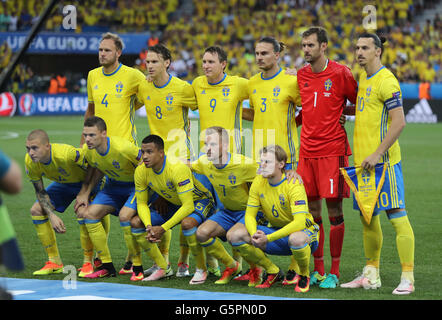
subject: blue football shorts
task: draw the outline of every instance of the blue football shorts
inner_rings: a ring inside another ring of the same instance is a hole
[[[112,206],[116,210],[112,214],[118,217],[120,209],[124,206],[137,210],[137,205],[135,193],[135,187],[133,182],[124,182],[107,179],[102,190],[99,191],[91,203],[92,204]]]
[[[399,162],[393,166],[388,166],[385,173],[385,178],[383,186],[381,190],[376,204],[374,210],[373,215],[376,215],[380,213],[380,211],[388,210],[398,208],[405,208],[404,189],[404,184],[402,171],[401,162]],[[353,208],[356,210],[361,211],[357,202],[353,195]]]
[[[198,223],[198,225],[205,221],[212,213],[213,215],[214,208],[212,199],[204,199],[195,201],[194,202],[195,211],[186,217],[191,217],[195,219]],[[153,226],[156,226],[164,224],[167,221],[174,215],[181,206],[173,204],[168,201],[168,211],[166,215],[162,215],[152,207],[150,208],[151,218],[151,222]]]
[[[61,213],[65,211],[76,197],[82,186],[82,182],[72,183],[67,183],[51,182],[45,190],[49,196],[50,200],[56,211]]]
[[[271,242],[268,242],[266,248],[265,253],[272,255],[282,255],[287,256],[292,254],[289,243],[289,236],[284,237]],[[309,243],[312,254],[316,250],[318,246],[319,234],[319,228],[317,224],[314,224],[308,228],[302,230],[309,238]],[[270,234],[278,230],[279,228],[272,227],[266,226],[258,225],[257,229],[262,231],[266,234]]]

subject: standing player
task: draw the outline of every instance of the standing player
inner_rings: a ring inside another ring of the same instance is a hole
[[[136,145],[121,137],[108,137],[104,120],[96,116],[85,119],[83,131],[85,142],[83,148],[84,156],[89,165],[88,174],[77,197],[76,208],[86,205],[91,189],[102,176],[106,174],[106,183],[82,215],[85,219],[86,226],[93,244],[103,263],[103,268],[85,277],[94,278],[112,276],[116,275],[107,243],[107,235],[100,220],[110,213],[119,216],[120,222],[123,232],[126,245],[133,260],[133,274],[137,275],[142,271],[140,253],[139,248],[131,233],[130,220],[136,213],[136,206],[134,184],[134,172],[136,167],[141,159],[141,151]]]
[[[78,150],[72,146],[65,144],[50,143],[48,135],[45,131],[38,129],[29,133],[26,142],[27,153],[25,157],[26,172],[35,189],[37,200],[31,208],[31,216],[39,238],[49,257],[48,261],[42,269],[35,271],[32,275],[48,275],[54,273],[62,273],[63,265],[59,253],[54,229],[57,233],[65,233],[66,229],[62,220],[55,212],[64,212],[76,197],[86,176],[86,170],[81,150]],[[93,247],[84,223],[84,219],[77,219],[80,226],[80,237],[84,255],[83,267],[81,268],[79,276],[82,277],[93,272],[92,260],[93,252]],[[53,181],[45,190],[43,176]]]
[[[190,124],[188,116],[188,108],[195,109],[197,104],[194,92],[191,85],[184,81],[167,73],[172,59],[169,49],[159,43],[157,45],[149,47],[146,59],[148,74],[151,81],[143,81],[139,89],[138,98],[143,102],[145,106],[150,133],[160,136],[164,141],[166,153],[173,157],[188,161],[192,160],[194,155],[190,139]]]
[[[138,91],[139,84],[145,80],[145,76],[139,70],[123,65],[119,60],[123,50],[124,46],[123,42],[118,35],[108,32],[103,35],[99,45],[99,62],[101,66],[90,71],[87,80],[88,104],[84,119],[94,116],[98,116],[104,120],[107,126],[108,135],[122,137],[138,145],[136,134],[135,119],[135,110],[142,106],[135,97]],[[120,270],[120,274],[132,274],[130,253],[128,253],[124,267]],[[102,219],[107,233],[110,227],[109,216]],[[80,146],[84,144],[84,137],[82,134]]]
[[[260,164],[261,174],[256,176],[250,189],[245,218],[245,226],[232,230],[227,233],[228,240],[233,246],[237,246],[243,256],[265,268],[267,273],[264,283],[255,287],[260,288],[268,288],[278,281],[282,279],[282,271],[264,254],[281,255],[292,255],[297,265],[297,271],[299,275],[294,282],[296,292],[307,292],[309,288],[309,269],[310,255],[316,248],[319,228],[308,211],[307,197],[303,185],[299,182],[289,184],[284,173],[287,159],[287,154],[280,146],[272,145],[263,148],[260,152]],[[264,217],[268,220],[272,227],[257,225],[256,218],[259,208],[263,211]]]
[[[90,71],[87,79],[88,101],[88,107],[85,114],[85,120],[92,116],[97,116],[103,119],[106,123],[109,136],[119,136],[137,144],[136,131],[134,120],[136,109],[143,105],[136,102],[136,96],[139,86],[145,79],[144,74],[138,70],[124,65],[119,61],[123,48],[123,43],[121,39],[118,35],[108,32],[103,35],[99,47],[99,61],[101,66]],[[81,141],[81,146],[84,142],[83,135]]]
[[[414,292],[414,234],[405,209],[404,186],[401,165],[401,156],[398,138],[404,127],[405,123],[400,87],[397,78],[380,62],[383,51],[383,41],[375,34],[367,33],[359,36],[356,47],[356,54],[359,65],[364,68],[359,80],[354,135],[354,164],[370,171],[379,163],[387,163],[388,167],[385,173],[385,181],[381,190],[370,224],[367,224],[361,214],[361,219],[363,226],[363,240],[366,262],[362,275],[354,280],[340,286],[347,288],[354,288],[363,287],[367,289],[375,289],[381,286],[379,271],[380,258],[383,239],[379,216],[380,210],[385,210],[388,218],[396,232],[396,243],[402,268],[401,282],[392,294],[406,295]],[[354,200],[354,209],[360,210],[358,204]]]
[[[197,104],[194,92],[190,84],[176,77],[171,76],[168,72],[169,67],[172,59],[170,50],[161,44],[157,44],[148,48],[146,59],[147,68],[150,81],[143,81],[140,86],[138,96],[139,100],[143,102],[145,106],[148,124],[150,129],[150,134],[154,134],[159,136],[164,140],[166,154],[187,162],[194,158],[192,143],[190,139],[190,124],[188,116],[188,108],[195,109]],[[188,267],[189,251],[184,236],[180,232],[180,254],[178,265],[177,276],[185,276],[189,275]],[[168,252],[171,235],[171,231],[167,231],[164,242],[161,244],[163,253]],[[155,270],[155,268],[146,270],[146,276]]]
[[[167,263],[157,247],[153,242],[159,242],[165,233],[177,224],[181,224],[183,233],[196,262],[196,271],[189,284],[199,284],[204,283],[207,277],[207,269],[203,250],[196,238],[196,229],[207,217],[211,215],[214,208],[214,200],[211,193],[199,179],[194,175],[186,164],[165,154],[163,139],[156,135],[150,135],[142,141],[142,157],[144,165],[138,166],[135,171],[136,198],[138,209],[138,216],[132,219],[131,224],[137,240],[145,251],[155,262],[159,268],[144,280],[149,281],[161,279],[167,275]],[[160,196],[167,200],[169,208],[168,214],[160,214],[156,211],[150,210],[148,205],[150,188]]]
[[[191,167],[193,171],[208,177],[219,199],[218,207],[218,211],[197,228],[197,239],[206,250],[206,252],[218,259],[226,266],[221,278],[214,283],[219,284],[227,284],[233,277],[241,272],[241,266],[239,262],[234,260],[227,252],[218,238],[225,238],[227,232],[233,227],[240,222],[244,216],[249,192],[249,185],[253,180],[256,175],[258,165],[251,159],[239,154],[228,152],[229,148],[229,135],[226,129],[214,126],[206,129],[205,140],[206,153],[193,163]],[[250,287],[260,283],[261,270],[253,265],[249,273]]]
[[[205,140],[205,130],[210,127],[219,126],[226,129],[230,138],[230,152],[242,154],[242,101],[248,98],[247,85],[248,87],[248,80],[237,76],[226,75],[225,70],[227,63],[227,55],[221,47],[217,46],[213,46],[206,49],[203,56],[202,65],[204,75],[196,78],[192,83],[197,100],[200,119],[200,133],[201,149],[203,148]]]
[[[335,288],[338,283],[340,258],[343,244],[344,232],[344,220],[342,206],[342,200],[349,197],[350,192],[338,168],[348,166],[348,157],[351,153],[346,132],[339,122],[342,113],[348,99],[354,104],[356,100],[357,85],[349,68],[327,58],[325,54],[328,43],[328,38],[326,30],[320,27],[311,27],[302,34],[302,47],[305,59],[309,64],[300,69],[297,74],[302,106],[302,126],[301,130],[298,172],[302,177],[308,198],[309,211],[313,216],[315,221],[320,227],[320,236],[318,248],[314,254],[314,271],[312,275],[312,284],[318,284],[322,288]],[[324,270],[323,248],[325,235],[321,215],[323,198],[325,198],[330,222],[330,251],[332,260],[330,272],[327,276]]]
[[[205,140],[205,130],[210,127],[219,126],[226,129],[230,138],[229,144],[231,153],[242,154],[242,101],[248,98],[247,85],[248,87],[248,80],[237,76],[230,76],[225,73],[225,69],[227,65],[227,54],[220,46],[211,46],[205,50],[202,61],[202,67],[205,75],[196,78],[192,83],[198,105],[200,124],[200,154],[203,149]],[[209,272],[215,268],[219,274],[218,261],[214,259],[208,253]],[[233,253],[235,259],[242,267],[242,257],[236,250]]]
[[[301,106],[297,77],[286,73],[279,65],[279,60],[285,47],[283,43],[278,42],[275,38],[269,37],[264,37],[257,41],[255,49],[255,59],[258,66],[262,72],[255,75],[249,80],[248,95],[249,93],[250,109],[243,109],[243,117],[247,120],[253,121],[253,135],[252,158],[258,161],[259,157],[257,153],[263,146],[273,144],[279,145],[285,150],[288,155],[288,159],[285,170],[289,177],[294,176],[296,181],[297,176],[296,174],[297,162],[299,154],[299,145],[296,121],[295,116],[296,106]],[[295,279],[295,274],[288,273],[286,279],[289,282]],[[293,261],[289,268],[292,271],[296,264]]]
[[[253,121],[253,139],[252,156],[255,160],[259,159],[259,151],[263,146],[271,144],[278,144],[287,152],[288,158],[286,170],[295,170],[297,166],[298,148],[299,144],[295,119],[296,106],[301,105],[299,90],[297,83],[297,77],[285,73],[278,63],[280,55],[284,48],[284,44],[280,43],[275,39],[271,37],[264,37],[259,40],[255,48],[255,54],[256,62],[262,72],[255,75],[249,80],[248,94],[249,96],[251,109],[247,110],[245,118]]]

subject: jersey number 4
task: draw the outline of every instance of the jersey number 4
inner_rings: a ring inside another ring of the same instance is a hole
[[[105,94],[101,102],[101,104],[105,105],[106,109],[108,106],[108,102],[106,98],[107,98],[107,94]]]

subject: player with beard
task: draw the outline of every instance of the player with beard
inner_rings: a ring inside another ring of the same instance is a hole
[[[145,80],[144,74],[136,69],[123,65],[119,60],[123,50],[123,43],[121,39],[118,35],[108,32],[102,36],[99,46],[99,59],[100,67],[94,69],[89,72],[87,80],[88,103],[88,107],[85,114],[85,119],[95,115],[102,118],[106,123],[109,136],[119,136],[137,144],[135,123],[134,122],[135,110],[143,105],[135,102],[139,84]],[[81,140],[81,146],[84,142],[83,136]]]
[[[135,116],[135,110],[143,105],[136,98],[139,84],[145,80],[145,75],[138,70],[124,65],[119,61],[124,45],[122,39],[117,35],[110,32],[103,34],[99,46],[99,59],[100,67],[94,69],[89,72],[87,80],[88,104],[84,119],[94,116],[98,116],[105,121],[108,135],[113,136],[122,137],[137,145],[136,129],[134,120]],[[132,274],[132,256],[134,253],[129,252],[126,258],[126,261],[119,274]],[[106,216],[103,221],[106,232],[109,233],[109,216]],[[130,226],[125,226],[126,237],[130,237]],[[95,266],[99,267],[101,264],[100,260],[95,259]],[[84,145],[84,137],[82,134],[80,146]]]
[[[344,222],[342,204],[342,200],[349,197],[350,191],[338,169],[348,166],[348,156],[352,154],[345,129],[340,123],[340,118],[348,100],[355,104],[357,92],[357,85],[349,68],[327,58],[326,53],[328,42],[328,38],[326,30],[320,27],[311,27],[302,34],[302,47],[307,65],[300,69],[297,74],[302,106],[302,126],[301,130],[298,172],[302,177],[308,197],[309,210],[320,227],[320,237],[319,246],[314,255],[314,270],[311,280],[311,285],[318,284],[322,288],[335,288],[339,278],[339,267],[344,235]],[[330,272],[327,276],[324,271],[324,260],[323,256],[324,234],[321,215],[323,198],[325,198],[330,222],[330,251],[332,260]]]

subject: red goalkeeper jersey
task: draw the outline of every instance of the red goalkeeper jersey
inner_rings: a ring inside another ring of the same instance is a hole
[[[302,122],[300,144],[300,156],[308,158],[312,158],[332,156],[351,155],[351,149],[349,145],[346,132],[339,122],[340,117],[348,99],[351,103],[355,103],[357,95],[357,84],[349,68],[334,61],[329,60],[325,70],[315,74],[311,69],[310,65],[306,65],[298,71],[298,83],[300,91],[302,106]]]

